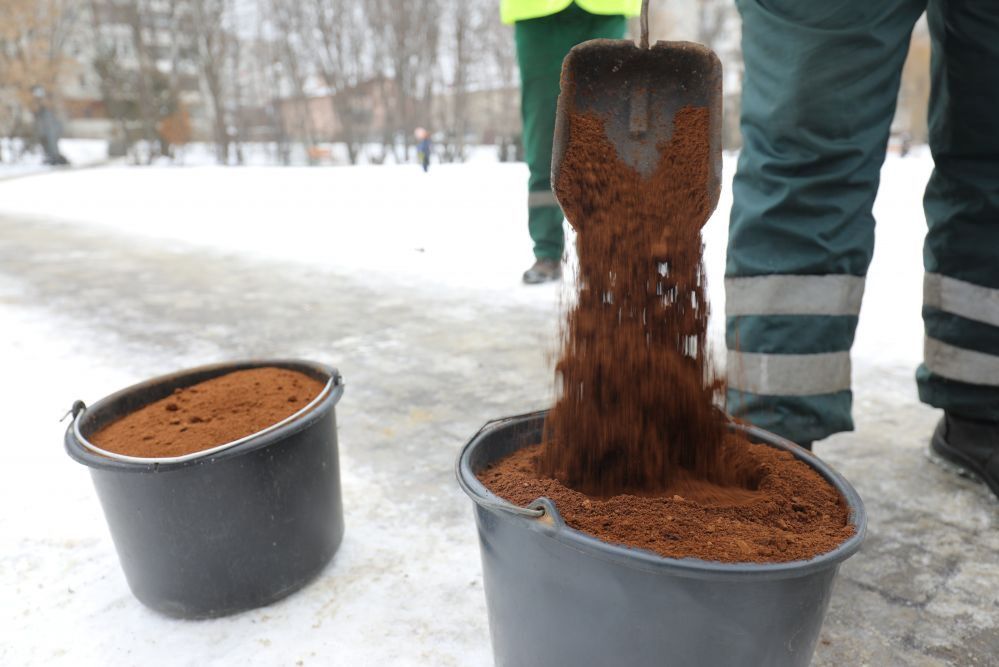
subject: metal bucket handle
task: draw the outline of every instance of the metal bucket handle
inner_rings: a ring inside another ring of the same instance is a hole
[[[455,474],[458,484],[467,495],[476,499],[476,503],[483,507],[529,518],[539,519],[544,516],[549,509],[554,509],[553,504],[546,498],[540,498],[535,500],[526,507],[519,506],[502,499],[497,501],[478,495],[468,486],[460,470],[464,452],[484,431],[512,420],[518,420],[538,413],[536,411],[491,420],[485,423],[465,445],[455,464]]]

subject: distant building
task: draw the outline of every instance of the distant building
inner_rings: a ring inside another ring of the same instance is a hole
[[[207,138],[209,131],[209,117],[199,75],[191,3],[185,0],[94,0],[89,3],[80,3],[81,15],[67,44],[68,55],[72,63],[64,72],[58,93],[67,136],[122,139],[121,132],[138,133],[141,120],[142,95],[156,118],[164,115],[164,99],[174,100],[186,110],[196,137]],[[114,120],[115,115],[125,119],[123,123]]]

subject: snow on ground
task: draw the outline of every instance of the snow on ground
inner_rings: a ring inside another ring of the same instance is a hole
[[[179,244],[193,244],[251,256],[309,263],[362,279],[405,289],[466,292],[486,298],[548,307],[561,295],[558,286],[527,287],[520,285],[520,273],[533,261],[525,221],[527,171],[523,164],[491,163],[483,159],[469,164],[434,165],[426,175],[415,165],[295,168],[155,167],[149,168],[115,167],[77,172],[62,172],[0,185],[0,212],[76,222]],[[921,357],[921,248],[925,227],[920,196],[933,164],[925,151],[905,157],[888,156],[874,213],[878,219],[877,242],[854,352],[855,364],[915,365]],[[724,258],[731,191],[727,179],[717,211],[704,230],[712,308],[716,314],[724,312]],[[712,321],[712,337],[720,343],[724,321],[718,315]],[[726,155],[724,169],[729,178],[734,170],[735,158]]]
[[[206,623],[171,620],[141,606],[129,592],[88,473],[68,459],[61,445],[65,423],[56,422],[56,412],[73,403],[72,382],[59,382],[58,377],[84,378],[96,398],[136,381],[107,358],[81,353],[89,346],[75,343],[72,322],[42,311],[2,311],[8,332],[0,349],[0,406],[16,406],[16,412],[4,412],[9,447],[7,463],[0,473],[0,554],[0,665],[66,666],[137,665],[337,665],[351,666],[402,665],[485,665],[489,663],[479,566],[473,549],[453,549],[453,532],[473,540],[472,516],[445,531],[429,533],[421,523],[407,520],[408,507],[385,497],[376,479],[357,473],[365,469],[341,448],[341,482],[347,507],[348,533],[331,566],[305,589],[274,605]],[[182,357],[162,359],[146,350],[140,357],[119,348],[118,355],[149,367],[179,368],[196,365],[226,353],[199,347]],[[448,623],[437,611],[464,609],[475,618],[448,632],[439,630]],[[0,281],[0,303],[14,286]],[[452,598],[454,589],[469,592],[459,605]],[[30,370],[58,368],[58,376]],[[452,587],[425,585],[444,581],[456,582]]]
[[[216,166],[218,162],[215,144],[201,142],[193,142],[175,147],[173,158],[159,157],[153,161],[164,166]],[[244,166],[273,166],[281,164],[278,146],[272,142],[246,142],[233,145],[230,160],[234,167],[238,163],[236,151],[241,152]],[[358,165],[399,164],[394,153],[379,143],[367,143],[360,146],[355,158]],[[319,166],[350,165],[347,147],[344,143],[319,142],[313,146],[323,154],[314,158]],[[465,150],[466,162],[497,162],[500,147],[490,144],[477,145],[466,145]],[[299,142],[288,146],[288,166],[309,166],[309,156],[305,146]],[[414,161],[415,147],[410,147],[408,161],[400,143],[395,147],[402,163]],[[148,148],[139,142],[132,149],[135,155],[148,156]],[[439,162],[440,146],[435,146],[431,158],[432,165]]]
[[[64,167],[53,167],[44,164],[44,155],[41,148],[37,146],[30,152],[21,155],[22,146],[19,140],[2,139],[0,143],[0,153],[6,161],[0,163],[0,180],[23,175],[42,173],[53,170],[64,169]],[[59,149],[72,166],[91,166],[107,161],[107,141],[94,139],[64,139],[59,142]]]
[[[475,555],[437,549],[432,536],[399,530],[405,516],[353,523],[331,574],[278,606],[207,624],[169,622],[140,606],[130,596],[120,571],[90,480],[61,450],[62,426],[52,418],[75,399],[59,377],[86,378],[87,396],[95,399],[136,379],[126,372],[128,358],[145,367],[179,368],[225,354],[224,350],[193,347],[180,357],[160,358],[154,347],[136,362],[135,352],[102,342],[101,348],[124,357],[119,363],[89,355],[91,333],[43,306],[27,310],[6,305],[17,303],[18,282],[4,280],[0,270],[0,305],[6,345],[0,346],[0,404],[9,441],[32,446],[11,448],[11,463],[0,472],[0,549],[14,558],[0,560],[0,664],[146,664],[158,654],[177,664],[291,664],[300,658],[313,665],[316,653],[339,664],[489,664],[481,586],[471,587],[460,605],[443,590],[403,590],[411,606],[397,605],[399,590],[388,590],[390,577],[370,576],[370,555],[413,554],[398,564],[414,581],[477,581],[478,565]],[[427,175],[414,166],[302,168],[120,167],[58,172],[0,183],[0,214],[66,222],[98,234],[156,239],[167,249],[207,248],[247,258],[263,258],[319,267],[398,294],[436,295],[553,313],[563,290],[557,286],[525,287],[519,277],[532,259],[525,226],[525,166],[482,162],[465,165],[435,165]],[[921,244],[925,227],[919,199],[931,166],[927,155],[888,159],[877,204],[878,239],[854,355],[855,376],[869,377],[890,370],[894,388],[916,400],[911,375],[921,355]],[[704,231],[714,312],[722,313],[726,223],[732,195],[726,186],[717,212]],[[378,489],[349,458],[343,462],[345,496],[378,502]],[[76,620],[88,612],[116,622],[104,632],[73,633]],[[318,645],[313,624],[329,604],[341,607]],[[462,637],[412,634],[451,624],[470,630]],[[82,599],[70,589],[75,580],[99,598]],[[446,528],[472,540],[472,524]],[[722,317],[711,322],[716,345],[720,340]],[[471,622],[448,614],[458,608],[473,615]],[[434,658],[449,652],[464,659],[446,663]],[[405,653],[415,645],[425,652],[421,657]],[[731,175],[735,162],[726,156],[726,174]],[[303,654],[287,651],[301,642]]]
[[[239,168],[120,167],[59,173],[0,186],[0,212],[32,215],[102,226],[106,229],[173,242],[209,246],[251,256],[310,263],[367,281],[390,282],[402,289],[437,289],[482,290],[497,298],[550,303],[557,287],[549,285],[525,291],[519,277],[533,260],[526,232],[526,169],[521,164],[477,163],[469,165],[436,165],[425,175],[416,165],[347,167],[283,167]]]

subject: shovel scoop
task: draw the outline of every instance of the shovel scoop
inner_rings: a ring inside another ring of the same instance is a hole
[[[674,116],[685,107],[707,107],[709,121],[700,140],[708,142],[707,214],[700,224],[704,224],[717,203],[720,190],[721,162],[721,64],[712,50],[697,43],[681,41],[660,41],[649,47],[648,42],[648,4],[647,0],[642,7],[642,38],[639,45],[629,40],[591,40],[575,46],[564,60],[557,109],[553,148],[552,183],[557,186],[562,178],[573,178],[575,174],[562,172],[563,161],[575,138],[572,129],[573,117],[582,114],[602,118],[606,136],[622,163],[647,178],[656,171],[662,158],[661,147],[671,140],[674,129]],[[569,217],[572,202],[558,201]],[[569,222],[579,232],[581,221],[570,217]]]

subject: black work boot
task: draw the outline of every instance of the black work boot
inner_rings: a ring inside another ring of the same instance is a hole
[[[959,467],[961,471],[982,480],[995,495],[999,498],[999,422],[981,421],[962,418],[946,412],[937,426],[931,440],[931,450],[947,461]]]
[[[527,284],[537,284],[552,281],[558,281],[561,277],[561,268],[559,260],[549,259],[537,259],[534,265],[523,274],[523,282]]]

